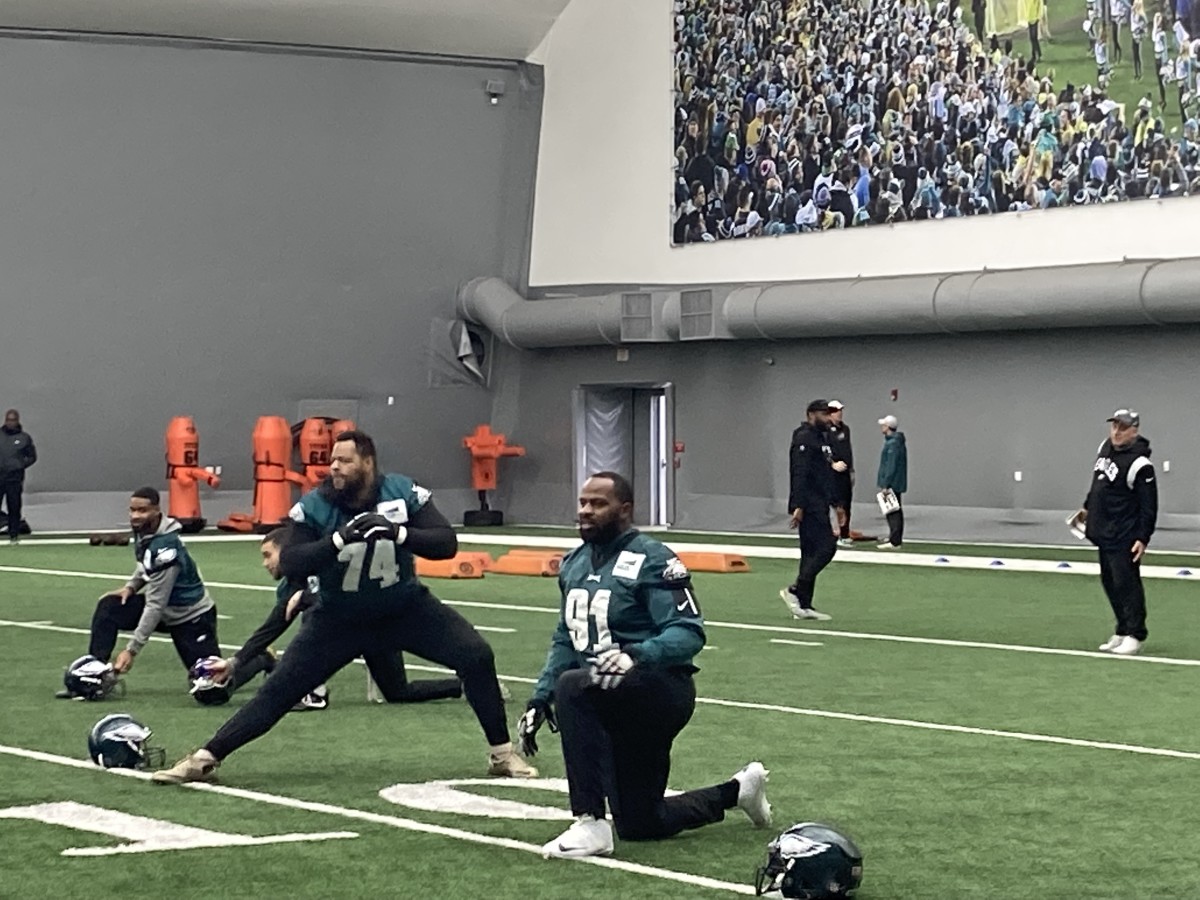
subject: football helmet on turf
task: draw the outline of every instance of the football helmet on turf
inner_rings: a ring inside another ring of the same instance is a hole
[[[86,655],[75,660],[68,666],[64,675],[65,695],[70,698],[92,701],[104,699],[123,685],[110,663],[103,662],[91,655]]]
[[[87,739],[90,757],[97,765],[108,768],[154,769],[165,765],[165,752],[163,748],[149,746],[147,742],[152,734],[151,730],[125,713],[107,715],[94,725]]]
[[[210,656],[196,661],[189,670],[189,677],[191,684],[189,693],[200,705],[221,705],[229,701],[232,694],[227,680],[216,681],[218,670],[213,663],[225,663],[220,657]],[[220,670],[224,675],[224,666]]]
[[[769,843],[766,864],[757,871],[755,887],[758,895],[777,890],[782,897],[803,900],[833,900],[853,897],[862,880],[862,853],[851,839],[830,826],[818,823],[798,823],[787,830]]]

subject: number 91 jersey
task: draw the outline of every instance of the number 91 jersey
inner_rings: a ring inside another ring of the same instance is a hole
[[[569,669],[586,667],[588,658],[614,646],[626,651],[640,665],[663,667],[689,666],[706,641],[703,618],[691,584],[689,571],[670,549],[657,540],[632,529],[607,546],[585,543],[565,557],[560,569],[561,612],[546,665],[534,691],[534,699],[549,699],[559,674]]]
[[[335,608],[392,601],[419,587],[412,553],[390,541],[378,541],[372,544],[350,543],[340,550],[336,562],[317,574],[322,607]],[[405,524],[430,499],[431,493],[404,475],[386,474],[377,484],[376,500],[372,508],[395,525]],[[336,505],[318,489],[303,496],[288,514],[299,527],[308,529],[318,536],[331,536],[360,511],[349,512]]]

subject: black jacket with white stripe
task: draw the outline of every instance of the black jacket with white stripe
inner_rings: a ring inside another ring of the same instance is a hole
[[[1155,529],[1158,505],[1156,478],[1154,468],[1149,458],[1151,452],[1148,440],[1140,435],[1125,448],[1115,448],[1109,439],[1101,444],[1093,470],[1093,480],[1083,508],[1087,511],[1086,535],[1096,546],[1104,548],[1131,547],[1136,540],[1148,544]]]

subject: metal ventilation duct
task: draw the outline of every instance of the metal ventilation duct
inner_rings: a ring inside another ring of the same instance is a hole
[[[711,289],[712,332],[694,333],[689,318],[697,314],[696,286],[655,288],[653,297],[662,304],[649,333],[639,329],[638,341],[671,342],[702,339],[790,340],[819,337],[1025,330],[1060,328],[1155,326],[1200,323],[1200,257],[1165,261],[1137,261],[1079,266],[883,278],[751,284]],[[624,292],[528,301],[498,278],[478,278],[461,286],[457,299],[459,316],[486,327],[511,346],[530,349],[622,343],[622,312],[631,309]],[[687,310],[681,311],[681,297],[687,293]]]

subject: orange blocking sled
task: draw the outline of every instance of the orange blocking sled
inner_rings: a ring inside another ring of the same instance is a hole
[[[416,572],[419,577],[444,578],[459,579],[484,577],[484,569],[476,559],[468,558],[476,554],[458,554],[453,558],[446,560],[430,560],[417,557],[416,562]]]
[[[545,576],[558,576],[563,556],[562,552],[553,551],[520,549],[511,551],[497,558],[488,570],[499,574]]]
[[[750,568],[745,558],[739,555],[710,552],[685,552],[677,552],[678,559],[690,570],[701,572],[734,573],[749,572]]]

